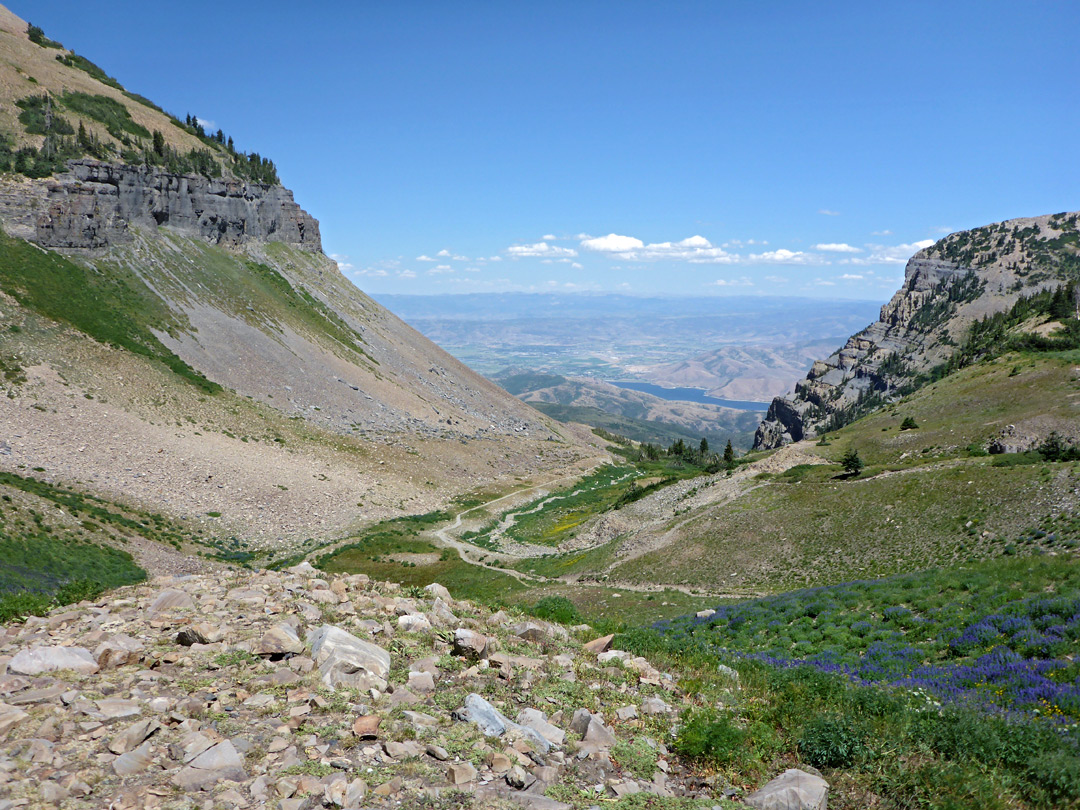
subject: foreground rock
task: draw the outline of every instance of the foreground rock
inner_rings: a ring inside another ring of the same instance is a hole
[[[391,663],[389,653],[376,645],[362,640],[338,627],[323,625],[311,637],[310,646],[323,683],[330,687],[350,687],[361,690],[385,690]]]
[[[457,791],[472,795],[467,806],[566,810],[565,795],[595,797],[596,804],[641,792],[662,797],[712,798],[709,787],[682,769],[667,748],[683,697],[672,678],[642,658],[610,648],[612,640],[586,648],[553,626],[451,599],[441,586],[404,596],[400,587],[355,576],[332,578],[304,564],[288,571],[163,578],[67,609],[62,622],[39,617],[0,630],[0,808],[35,807],[188,810],[197,808],[311,810],[322,807],[391,808]],[[624,771],[625,745],[638,751],[636,773]],[[641,751],[655,752],[654,774],[641,771]]]
[[[822,778],[798,769],[790,769],[746,797],[745,802],[758,810],[826,810],[829,784]]]

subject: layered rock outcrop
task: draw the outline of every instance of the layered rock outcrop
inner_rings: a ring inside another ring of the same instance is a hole
[[[845,345],[826,359],[815,362],[805,378],[797,383],[792,394],[775,398],[755,434],[754,449],[772,449],[788,443],[814,437],[908,391],[918,375],[950,359],[973,321],[1010,308],[1020,297],[1063,283],[1076,256],[1075,240],[1080,215],[1073,213],[1012,220],[951,235],[918,253],[907,263],[904,284],[881,309],[879,320],[848,339]]]
[[[153,167],[104,163],[91,160],[70,161],[68,171],[44,181],[5,179],[0,184],[0,217],[9,233],[51,248],[100,248],[131,241],[130,227],[168,227],[212,244],[236,247],[251,241],[288,243],[312,252],[322,252],[318,222],[295,202],[291,191],[279,185],[273,186],[233,179],[174,174]]]

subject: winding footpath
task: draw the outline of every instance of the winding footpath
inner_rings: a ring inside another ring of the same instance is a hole
[[[597,537],[593,531],[583,532],[583,543],[571,541],[556,548],[516,541],[509,548],[496,551],[483,548],[455,536],[471,513],[482,511],[499,512],[492,506],[534,492],[543,499],[529,508],[503,514],[492,534],[493,539],[502,538],[521,516],[538,512],[552,503],[582,493],[586,488],[545,498],[544,490],[563,481],[582,479],[610,461],[603,461],[582,472],[576,472],[515,491],[457,513],[451,522],[427,533],[437,547],[454,549],[464,562],[532,584],[559,582],[584,586],[649,593],[673,590],[690,595],[714,598],[743,598],[759,594],[715,592],[673,584],[656,583],[647,585],[587,579],[575,575],[553,578],[523,572],[507,566],[526,558],[572,550],[585,552],[610,542],[611,538]],[[798,464],[827,463],[820,457],[808,454],[799,446],[789,445],[766,457],[740,468],[733,476],[718,474],[707,478],[688,479],[669,486],[635,503],[635,517],[641,522],[620,551],[618,565],[661,548],[673,540],[680,527],[694,519],[699,507],[729,502],[765,484],[752,480],[763,471],[776,475]],[[678,503],[690,508],[691,514],[674,525],[670,521],[676,517]],[[602,514],[592,521],[593,529],[604,519]],[[635,475],[630,473],[616,480],[621,481]]]

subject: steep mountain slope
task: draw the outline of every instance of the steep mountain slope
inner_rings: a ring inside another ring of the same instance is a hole
[[[1080,214],[1065,213],[1007,221],[951,235],[915,255],[906,266],[904,285],[882,309],[879,320],[850,338],[844,346],[825,360],[815,362],[806,378],[796,384],[793,395],[775,398],[755,437],[755,448],[772,448],[832,429],[919,385],[935,368],[949,361],[975,321],[1009,310],[1020,298],[1080,278]]]
[[[55,60],[70,53],[29,41],[26,24],[0,8],[0,83],[12,98],[31,89],[45,100],[45,135],[34,135],[34,116],[0,116],[0,135],[24,150],[0,177],[0,367],[6,397],[0,398],[0,469],[60,481],[270,546],[344,534],[356,525],[402,512],[428,511],[471,489],[574,464],[599,451],[465,367],[352,286],[322,252],[318,225],[276,181],[271,162],[240,154],[86,71]],[[95,122],[92,115],[119,108],[150,137]],[[44,158],[93,146],[108,160],[78,157],[65,160],[46,177]],[[60,120],[100,134],[100,140],[55,134]],[[71,88],[100,100],[87,107],[72,103]]]

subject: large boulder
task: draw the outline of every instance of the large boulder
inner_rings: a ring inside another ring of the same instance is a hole
[[[158,593],[147,609],[148,618],[153,619],[172,610],[194,609],[195,604],[190,595],[184,591],[177,589],[165,589]]]
[[[827,810],[827,797],[829,785],[823,778],[798,769],[789,769],[758,790],[745,797],[745,802],[758,810]]]
[[[389,653],[377,645],[364,641],[336,626],[324,625],[311,635],[309,641],[311,652],[323,682],[331,688],[350,687],[365,691],[372,689],[385,690],[391,662]]]
[[[84,674],[93,674],[99,670],[99,665],[89,650],[79,647],[46,647],[42,646],[29,649],[24,649],[14,656],[8,664],[8,672],[24,675],[36,675],[46,672],[61,670],[72,670]]]
[[[466,697],[464,707],[455,713],[456,718],[475,724],[484,735],[490,737],[500,737],[509,732],[515,731],[528,740],[542,753],[548,752],[552,744],[535,730],[511,721],[490,703],[478,694],[472,693]]]
[[[299,654],[304,651],[304,646],[295,628],[288,624],[281,623],[270,628],[255,645],[252,651],[255,655],[273,658],[277,658]]]
[[[208,790],[222,780],[243,781],[248,777],[244,769],[244,760],[230,741],[225,740],[204,751],[195,758],[173,778],[174,783],[186,791]]]

